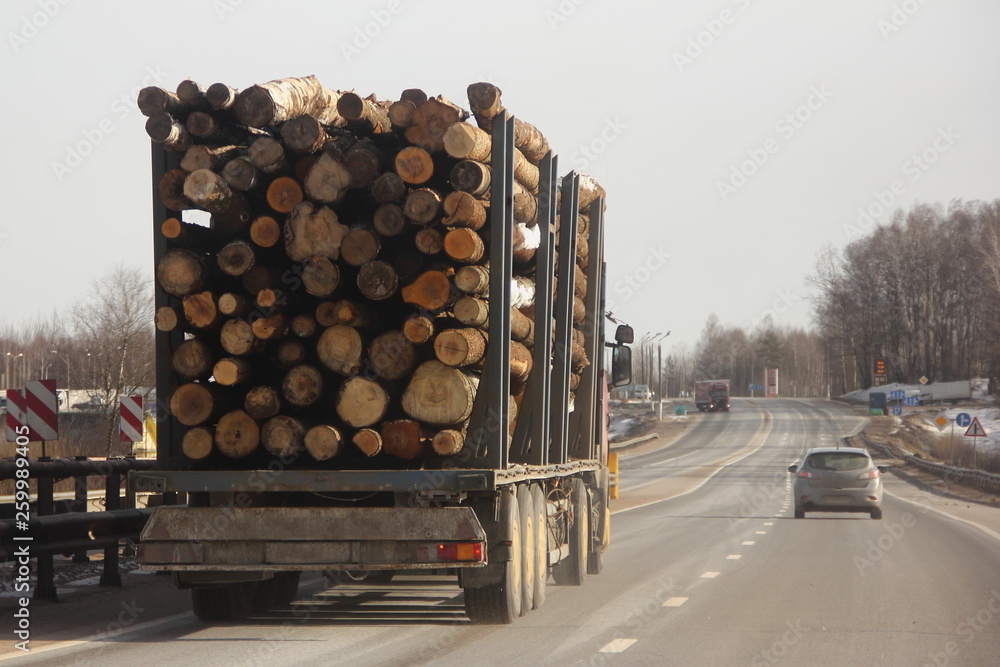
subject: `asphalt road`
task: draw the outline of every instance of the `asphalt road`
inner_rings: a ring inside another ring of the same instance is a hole
[[[206,627],[185,610],[159,620],[147,610],[128,628],[105,641],[51,644],[18,664],[173,665],[219,664],[234,665],[510,665],[993,665],[1000,664],[1000,537],[995,516],[980,509],[973,522],[953,518],[934,500],[888,475],[883,521],[860,514],[810,514],[806,520],[793,520],[787,467],[809,446],[832,444],[861,427],[862,420],[845,407],[828,401],[780,400],[735,400],[732,413],[708,414],[671,446],[629,458],[622,464],[622,499],[613,506],[612,543],[602,575],[590,576],[582,588],[549,586],[546,605],[510,626],[471,626],[464,618],[460,591],[453,582],[431,577],[406,577],[387,586],[345,585],[329,588],[317,579],[299,589],[304,601],[291,610],[238,625]],[[143,597],[139,606],[155,604]]]

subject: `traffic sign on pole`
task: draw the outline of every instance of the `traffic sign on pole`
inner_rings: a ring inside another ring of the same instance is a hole
[[[979,421],[978,417],[973,419],[973,420],[967,431],[965,432],[965,436],[972,437],[986,437],[986,433]]]
[[[132,396],[130,397],[122,397],[120,403],[120,440],[123,442],[141,442],[143,439],[143,430],[142,407],[143,400],[141,396]]]
[[[969,426],[971,424],[972,420],[971,416],[967,413],[962,412],[958,414],[955,418],[955,423],[959,426],[964,428]]]

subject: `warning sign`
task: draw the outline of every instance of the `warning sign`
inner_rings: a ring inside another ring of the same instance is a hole
[[[964,435],[970,437],[986,437],[986,433],[984,429],[981,425],[977,417],[973,419],[973,420],[967,431],[966,431]]]

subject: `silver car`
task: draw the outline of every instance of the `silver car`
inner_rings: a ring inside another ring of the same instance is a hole
[[[875,465],[867,451],[859,448],[827,448],[809,449],[800,464],[789,466],[788,470],[795,475],[793,490],[795,518],[804,518],[806,512],[869,512],[872,519],[881,519],[883,488],[881,477],[888,468]]]

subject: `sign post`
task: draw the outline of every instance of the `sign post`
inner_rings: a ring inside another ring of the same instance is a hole
[[[979,421],[978,417],[974,417],[972,421],[964,435],[968,437],[978,438],[981,437],[986,437],[987,434]],[[974,468],[978,468],[978,448],[973,439],[974,462],[973,460]],[[967,418],[967,414],[963,413]]]

